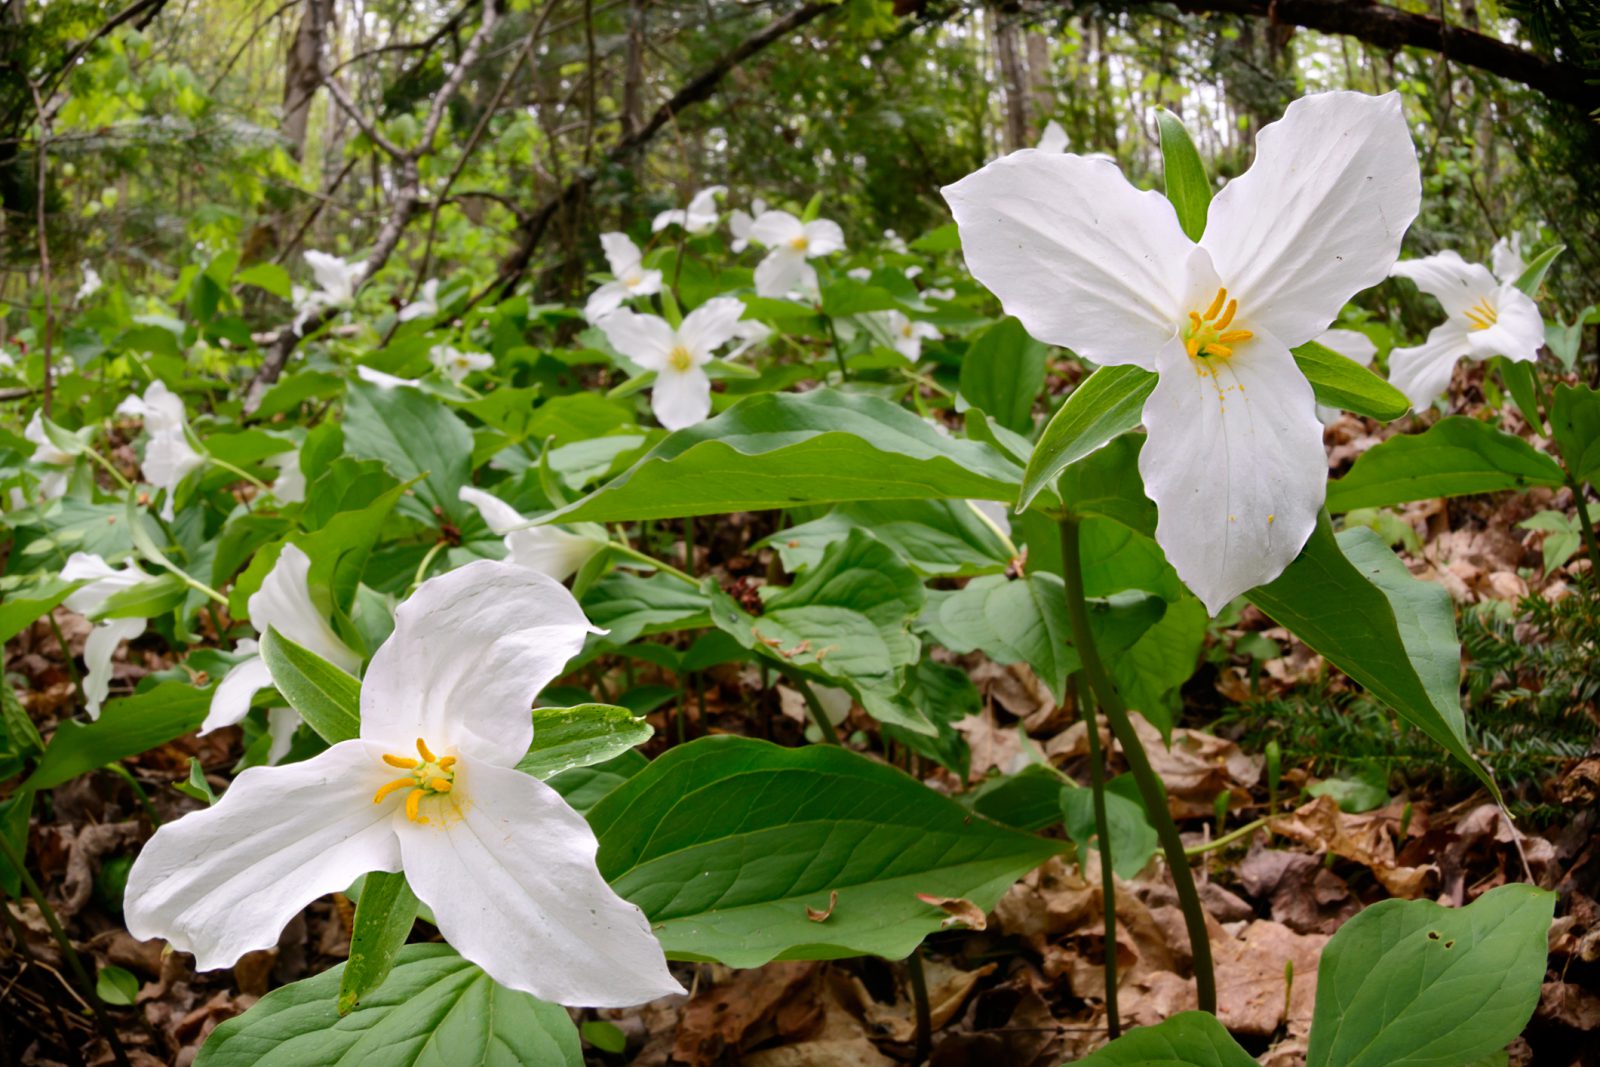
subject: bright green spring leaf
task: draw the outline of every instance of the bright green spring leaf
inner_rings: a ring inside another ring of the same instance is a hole
[[[1174,113],[1159,107],[1156,112],[1163,163],[1165,194],[1172,204],[1184,233],[1193,241],[1198,242],[1204,234],[1212,192],[1203,162],[1185,126]]]
[[[600,704],[587,704],[565,708],[540,708],[533,711],[534,737],[529,751],[515,766],[519,771],[544,779],[565,771],[605,762],[648,741],[654,732],[649,723],[627,708]]]
[[[312,728],[331,745],[359,737],[361,682],[270,627],[261,639],[260,651],[278,691]]]
[[[970,404],[993,417],[1004,427],[1018,433],[1029,433],[1034,426],[1033,406],[1045,382],[1047,346],[1030,337],[1018,320],[1007,316],[974,336],[962,360],[960,375],[960,393]]]
[[[32,790],[50,789],[86,772],[127,757],[140,754],[197,729],[205,718],[214,686],[201,689],[185,681],[166,681],[144,692],[108,702],[95,722],[66,721],[59,725],[34,772],[23,787]]]
[[[1564,481],[1560,466],[1524,440],[1469,417],[1451,415],[1420,434],[1393,437],[1360,456],[1348,474],[1328,486],[1327,507],[1334,514],[1359,508],[1382,507],[1415,500],[1466,495],[1535,486],[1559,486]]]
[[[1350,411],[1384,422],[1394,421],[1410,410],[1410,401],[1397,389],[1370,369],[1316,342],[1308,342],[1295,348],[1293,354],[1297,365],[1312,385],[1316,400],[1321,404]]]
[[[1600,393],[1589,386],[1557,385],[1554,393],[1550,418],[1551,429],[1567,466],[1577,480],[1595,483],[1600,480]]]
[[[388,977],[415,921],[419,903],[402,872],[372,871],[365,876],[353,919],[349,955],[339,987],[337,1009],[339,1016],[346,1016]]]
[[[1231,1036],[1213,1014],[1189,1010],[1172,1016],[1157,1025],[1135,1029],[1087,1057],[1077,1061],[1082,1067],[1256,1067],[1256,1062]]]
[[[1033,452],[1024,475],[1018,507],[1024,509],[1071,464],[1080,460],[1119,435],[1135,428],[1141,420],[1143,404],[1155,387],[1156,375],[1133,365],[1100,367],[1077,386],[1051,419]]]

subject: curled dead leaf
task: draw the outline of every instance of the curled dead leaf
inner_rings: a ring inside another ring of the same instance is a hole
[[[917,898],[923,902],[946,912],[947,916],[941,923],[941,929],[958,927],[979,931],[986,929],[987,921],[984,911],[971,901],[964,898],[942,897],[928,894],[916,893]]]

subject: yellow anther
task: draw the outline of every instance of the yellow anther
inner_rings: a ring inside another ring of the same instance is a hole
[[[1249,340],[1253,337],[1253,332],[1246,330],[1234,330],[1221,333],[1217,336],[1217,341],[1228,344]]]
[[[453,783],[449,780],[442,778],[433,778],[428,784],[430,789],[437,793],[446,793],[450,791]]]
[[[1205,351],[1208,355],[1212,355],[1221,358],[1229,358],[1233,353],[1231,348],[1220,344],[1214,343],[1206,346]]]
[[[419,805],[424,794],[422,790],[416,789],[411,792],[407,797],[405,806],[408,819],[412,821],[417,821],[419,817]]]
[[[1191,329],[1198,332],[1203,326],[1203,320],[1197,311],[1191,311],[1187,314],[1191,322]]]
[[[428,747],[424,739],[420,737],[416,741],[417,749],[422,758],[423,762],[430,763],[436,762],[436,757]]]
[[[1215,319],[1224,306],[1227,300],[1227,290],[1224,288],[1219,288],[1213,302],[1201,318],[1207,320]]]
[[[382,758],[384,762],[395,768],[404,769],[414,769],[421,765],[418,760],[409,758],[385,754]]]
[[[1229,300],[1226,288],[1219,288],[1209,307],[1203,312],[1192,310],[1187,312],[1188,324],[1184,331],[1185,347],[1190,358],[1208,357],[1227,359],[1233,355],[1232,345],[1252,339],[1253,333],[1246,329],[1228,329],[1238,312],[1238,300]]]
[[[389,782],[382,786],[376,793],[373,799],[374,804],[380,803],[388,796],[399,789],[413,788],[418,784],[413,777],[402,777]]]
[[[1238,303],[1236,299],[1229,301],[1221,318],[1214,324],[1214,328],[1220,331],[1225,330],[1232,321],[1237,311]]]
[[[1487,299],[1481,299],[1474,307],[1468,310],[1464,314],[1472,324],[1472,330],[1476,331],[1485,330],[1498,322],[1498,316],[1496,310],[1488,303]]]
[[[1185,345],[1187,353],[1190,357],[1194,357],[1198,355],[1201,340],[1200,336],[1197,334],[1188,338]]]
[[[457,761],[456,756],[445,756],[436,761],[438,766],[442,769],[449,770]]]
[[[672,369],[681,372],[688,371],[693,365],[693,357],[686,347],[679,345],[674,347],[668,352],[667,362]]]
[[[789,240],[790,247],[796,251],[803,252],[807,250],[809,245],[808,237],[803,234]]]

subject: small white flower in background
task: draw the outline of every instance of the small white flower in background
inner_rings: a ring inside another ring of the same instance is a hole
[[[681,226],[691,234],[700,234],[708,232],[715,227],[719,219],[719,214],[715,199],[717,195],[726,193],[726,186],[714,185],[700,191],[689,201],[687,209],[669,209],[658,214],[652,222],[652,232],[659,232],[671,225]]]
[[[756,198],[752,201],[750,214],[740,209],[735,209],[730,213],[729,226],[733,239],[729,247],[735,253],[740,253],[748,247],[751,241],[750,233],[755,218],[765,213],[766,205],[764,199]]]
[[[619,310],[598,323],[613,347],[643,369],[657,372],[651,395],[652,409],[661,425],[674,431],[703,421],[711,411],[711,386],[703,367],[712,359],[712,352],[735,336],[736,326],[745,309],[743,303],[735,297],[715,297],[689,313],[675,331],[662,317]]]
[[[930,324],[913,320],[899,310],[891,309],[872,315],[875,331],[883,336],[892,347],[912,363],[919,362],[923,340],[939,340],[942,336],[939,330]]]
[[[430,279],[423,284],[417,295],[417,299],[403,307],[398,313],[397,317],[399,322],[406,322],[422,318],[431,318],[439,313],[438,290],[440,283],[438,279]]]
[[[797,289],[816,289],[816,275],[807,260],[842,251],[845,247],[842,229],[831,220],[818,219],[805,223],[792,214],[782,211],[767,211],[754,220],[749,233],[750,239],[770,249],[755,270],[755,284],[758,295],[765,297],[782,297]]]
[[[866,282],[871,278],[872,272],[870,268],[864,267],[857,267],[849,269],[845,275],[853,280],[861,282]]]
[[[620,307],[625,300],[653,295],[661,291],[662,271],[643,269],[641,251],[627,235],[619,232],[603,233],[600,238],[608,264],[614,276],[614,280],[604,283],[590,295],[584,310],[585,317],[591,323],[598,323],[599,319]]]
[[[1184,235],[1170,201],[1157,192],[1137,190],[1107,161],[1029,150],[1011,153],[944,190],[960,229],[965,258],[972,272],[1039,341],[1067,346],[1095,364],[1135,364],[1160,375],[1142,413],[1148,436],[1139,460],[1146,492],[1158,507],[1157,539],[1178,573],[1214,615],[1244,591],[1274,579],[1296,557],[1313,530],[1326,492],[1327,464],[1312,390],[1289,350],[1323,333],[1350,297],[1386,277],[1420,202],[1420,173],[1399,97],[1333,92],[1299,99],[1258,135],[1256,162],[1211,201],[1206,229],[1198,244]]]
[[[1448,388],[1456,362],[1464,358],[1481,361],[1499,355],[1515,362],[1534,361],[1545,341],[1544,324],[1535,301],[1516,287],[1516,275],[1497,281],[1486,267],[1465,261],[1457,252],[1450,250],[1428,257],[1396,263],[1392,274],[1411,279],[1421,291],[1435,297],[1445,312],[1446,321],[1433,329],[1422,345],[1394,348],[1389,355],[1389,381],[1410,399],[1415,409],[1425,409]]]
[[[1521,233],[1514,233],[1508,238],[1503,237],[1497,240],[1491,250],[1491,266],[1494,274],[1503,283],[1515,283],[1525,271],[1527,266],[1522,254]]]
[[[24,438],[36,446],[31,458],[33,462],[55,468],[40,476],[40,497],[46,500],[58,498],[65,493],[72,467],[76,464],[76,456],[57,447],[49,438],[44,429],[41,410],[36,410],[24,431]]]
[[[347,303],[353,299],[358,285],[366,269],[366,261],[346,261],[336,256],[308,249],[303,255],[305,260],[312,270],[314,278],[319,288],[313,295],[326,304],[335,305]]]
[[[532,700],[582,647],[592,628],[571,593],[550,578],[506,562],[478,561],[426,582],[396,612],[395,631],[375,654],[362,684],[360,735],[301,763],[244,770],[215,806],[164,824],[140,853],[129,875],[125,897],[126,926],[137,939],[165,938],[204,971],[230,966],[247,952],[275,946],[283,928],[307,904],[371,871],[404,872],[416,896],[431,908],[443,938],[502,985],[568,1006],[625,1007],[681,991],[643,914],[606,885],[595,864],[597,842],[586,821],[549,786],[513,768],[532,742]]]
[[[361,380],[385,390],[400,387],[418,387],[420,383],[418,379],[409,379],[389,374],[365,365],[358,365],[356,369],[357,375]]]
[[[269,627],[354,677],[358,672],[362,659],[341,640],[313,601],[308,583],[310,560],[301,548],[286,543],[261,585],[247,602],[248,618],[259,634],[265,634]],[[272,685],[270,673],[258,654],[234,664],[218,685],[199,733],[203,734],[237,723],[247,715],[255,692]],[[256,653],[256,642],[247,638],[237,643],[236,652]],[[291,712],[295,719],[285,727],[290,733],[299,716]]]
[[[116,409],[118,414],[141,417],[148,439],[141,465],[144,478],[154,487],[168,491],[161,516],[167,521],[173,521],[176,489],[186,476],[204,463],[204,459],[189,443],[183,401],[159,380],[155,380],[142,396],[129,396]]]
[[[74,297],[75,302],[81,302],[91,296],[102,288],[102,279],[90,264],[86,261],[80,265],[84,278]]]
[[[112,567],[99,555],[74,551],[61,571],[61,579],[72,582],[85,581],[89,583],[71,593],[63,603],[68,609],[85,616],[92,616],[100,612],[109,597],[145,582],[149,577],[130,561],[120,570]],[[106,619],[97,623],[86,640],[83,653],[87,670],[83,683],[89,717],[97,720],[108,693],[112,674],[111,660],[116,649],[123,641],[132,640],[144,632],[148,621],[142,617]]]
[[[1069,139],[1064,129],[1055,119],[1048,121],[1036,145],[1037,149],[1042,152],[1054,154],[1064,153],[1068,150]]]
[[[305,498],[306,480],[300,465],[300,451],[296,449],[291,451],[279,453],[267,458],[264,463],[280,471],[272,486],[273,495],[281,502],[286,503],[303,502]]]
[[[574,574],[610,541],[604,527],[589,522],[570,527],[530,525],[530,520],[500,498],[474,487],[464,486],[459,491],[459,499],[475,507],[493,533],[503,538],[509,562],[529,568],[562,583]]]
[[[956,293],[953,288],[931,288],[923,290],[922,295],[925,300],[929,300],[950,301],[955,299]]]
[[[491,368],[494,364],[493,357],[487,354],[474,352],[463,353],[448,345],[437,345],[430,350],[430,359],[435,367],[443,373],[455,384],[460,384],[469,374]]]
[[[909,250],[905,240],[898,235],[894,229],[886,229],[883,234],[883,244],[889,251],[900,254],[907,254]]]
[[[1377,346],[1367,335],[1358,331],[1340,328],[1327,330],[1313,340],[1319,344],[1364,367],[1370,366],[1376,354]],[[1339,409],[1319,404],[1316,409],[1319,420],[1326,426],[1339,418]]]
[[[724,360],[734,360],[755,345],[765,341],[771,336],[772,330],[765,324],[755,319],[742,319],[733,326],[733,337],[740,342],[724,356]]]

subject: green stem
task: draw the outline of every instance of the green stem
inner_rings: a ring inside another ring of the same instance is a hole
[[[1085,726],[1089,755],[1094,816],[1100,856],[1104,925],[1104,971],[1109,1037],[1114,1040],[1121,1034],[1118,1001],[1118,979],[1116,953],[1115,883],[1111,840],[1105,794],[1105,767],[1098,732],[1098,719],[1091,701],[1085,698],[1079,676],[1075,674],[1071,682],[1074,699]],[[1080,865],[1087,858],[1080,857]]]
[[[912,1062],[919,1065],[926,1062],[931,1050],[932,1033],[930,1004],[922,959],[922,950],[920,944],[907,959],[907,963],[914,1004],[916,1027],[915,1045]]]
[[[612,541],[609,547],[612,552],[623,557],[645,564],[670,575],[691,586],[698,588],[700,584],[699,580],[681,570],[623,543]]]
[[[849,376],[844,356],[833,321],[831,316],[823,316],[827,328],[831,344],[835,354],[841,374],[841,382],[849,382]]]
[[[1189,857],[1199,856],[1224,847],[1265,827],[1271,822],[1272,816],[1268,815],[1255,820],[1211,841],[1185,849]]]
[[[1123,752],[1166,856],[1191,944],[1199,1009],[1215,1014],[1217,1001],[1214,967],[1204,913],[1182,841],[1170,811],[1165,786],[1150,763],[1120,697],[1098,655],[1090,627],[1083,580],[1077,518],[1067,515],[1059,520],[1067,609],[1075,643],[1088,681]]]
[[[106,458],[102,456],[92,448],[86,448],[83,453],[110,475],[123,491],[129,491],[133,489],[133,484]]]
[[[838,732],[807,681],[795,669],[780,667],[780,671],[791,684],[801,695],[813,720],[826,743],[837,746],[842,745]]]
[[[117,774],[130,786],[142,810],[150,821],[153,828],[158,828],[162,825],[160,817],[154,808],[147,794],[134,775],[123,765],[119,762],[112,762],[105,765],[105,769]]]
[[[428,571],[437,555],[446,545],[446,541],[440,540],[431,546],[419,564],[410,587],[412,591],[421,585],[424,580]]]
[[[60,648],[66,668],[73,682],[79,701],[86,701],[86,697],[83,687],[82,679],[69,645],[52,611],[46,616]]]
[[[1573,494],[1583,539],[1590,562],[1591,568],[1600,567],[1600,542],[1597,542],[1596,532],[1590,515],[1582,486],[1570,472],[1566,471],[1566,482]]]
[[[220,459],[208,453],[205,456],[206,462],[225,470],[250,484],[257,489],[264,492],[269,490],[268,485],[236,465]]]

